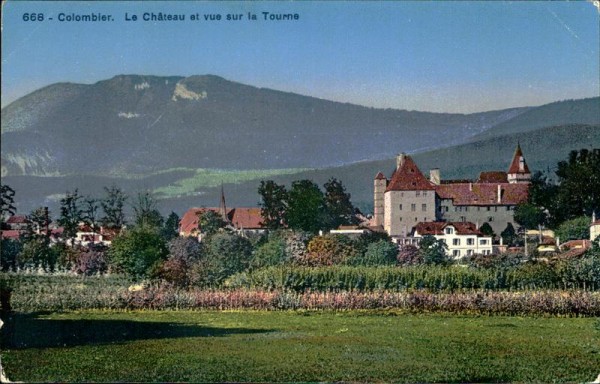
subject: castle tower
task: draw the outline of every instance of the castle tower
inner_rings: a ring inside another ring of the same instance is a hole
[[[519,144],[518,144],[514,155],[511,164],[507,173],[508,183],[529,183],[531,179],[531,175]]]
[[[387,180],[385,176],[380,172],[376,176],[374,180],[374,205],[373,226],[383,226],[385,209],[384,208],[384,195],[387,185]]]

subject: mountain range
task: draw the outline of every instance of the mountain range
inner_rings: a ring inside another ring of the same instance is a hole
[[[92,84],[55,83],[26,95],[2,109],[1,151],[3,184],[10,184],[17,192],[18,210],[23,213],[40,205],[56,206],[60,194],[78,187],[82,193],[99,196],[103,186],[117,184],[130,193],[143,189],[155,191],[163,209],[181,212],[190,206],[217,205],[220,180],[224,185],[231,205],[256,205],[258,201],[256,190],[260,179],[268,178],[287,183],[300,177],[322,181],[335,176],[344,182],[358,205],[368,209],[372,179],[377,170],[388,171],[397,152],[414,153],[416,162],[425,170],[432,165],[442,169],[442,173],[452,177],[474,177],[475,169],[506,167],[517,141],[521,141],[528,162],[535,167],[550,168],[570,150],[585,146],[600,146],[600,98],[561,101],[537,107],[524,107],[471,114],[453,114],[370,108],[241,84],[215,76],[168,77],[122,75]]]

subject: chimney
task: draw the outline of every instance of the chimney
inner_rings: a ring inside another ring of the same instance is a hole
[[[469,191],[472,191],[472,186],[473,186],[471,181],[469,184]]]
[[[406,154],[404,153],[399,153],[401,154],[397,155],[396,161],[397,169],[401,169],[400,168],[403,164],[405,160],[406,156]]]
[[[430,170],[430,182],[434,184],[435,185],[440,185],[441,181],[439,168],[435,168]]]
[[[502,193],[501,185],[498,185],[497,188],[497,203],[501,203]]]

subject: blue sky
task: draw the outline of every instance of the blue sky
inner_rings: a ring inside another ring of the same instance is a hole
[[[234,81],[333,100],[377,107],[427,111],[468,113],[528,105],[538,105],[559,100],[596,96],[600,95],[599,10],[589,1],[559,2],[408,2],[172,2],[9,2],[3,2],[2,23],[2,106],[42,86],[57,82],[93,83],[120,74],[174,75],[215,74]],[[125,12],[141,17],[144,12],[186,14],[185,22],[125,21]],[[113,22],[58,22],[59,13],[100,13],[113,15]],[[244,21],[191,21],[189,15],[244,13]],[[263,11],[275,13],[299,13],[299,21],[261,21]],[[44,22],[25,22],[22,18],[25,12],[44,13]],[[247,11],[258,14],[259,21],[247,21]]]

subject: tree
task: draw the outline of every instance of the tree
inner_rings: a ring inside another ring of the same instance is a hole
[[[262,201],[258,204],[261,206],[261,215],[263,219],[263,225],[269,229],[279,229],[284,227],[286,222],[286,212],[288,205],[288,193],[286,190],[285,186],[276,184],[273,180],[266,181],[261,181],[258,191]]]
[[[287,216],[287,220],[288,226],[292,229],[297,229],[313,233],[317,232],[324,227],[326,220],[326,216],[323,193],[315,183],[309,180],[301,180],[292,182],[292,187],[289,193],[289,198]]]
[[[128,197],[123,193],[121,189],[114,185],[109,188],[105,187],[106,196],[100,203],[105,215],[101,218],[101,221],[105,227],[113,229],[121,229],[125,224],[124,205]]]
[[[591,216],[593,212],[600,211],[600,148],[596,148],[592,150],[585,149],[570,152],[569,156],[567,161],[562,161],[558,163],[556,173],[558,180],[557,208],[563,213],[563,219],[571,219],[584,215]]]
[[[207,240],[206,247],[208,261],[205,265],[208,275],[205,281],[213,285],[221,282],[226,278],[234,274],[242,271],[248,268],[250,264],[252,255],[252,246],[249,240],[237,235],[223,232],[225,233],[216,233]]]
[[[14,200],[15,192],[10,186],[6,185],[0,185],[0,220],[4,220],[5,217],[14,215],[16,211],[16,207],[14,205]]]
[[[164,237],[167,242],[175,238],[179,235],[179,226],[180,218],[175,212],[171,212],[167,218],[161,231],[162,236]]]
[[[448,248],[445,242],[441,239],[437,239],[433,236],[427,235],[422,238],[419,245],[419,251],[422,256],[424,264],[435,265],[444,265],[449,263],[450,261],[447,256],[446,252]]]
[[[383,240],[379,240],[379,241],[369,244],[363,258],[360,262],[361,265],[371,266],[386,265],[394,265],[397,261],[397,257],[399,253],[398,246],[390,241]]]
[[[423,264],[423,258],[417,247],[413,245],[404,245],[398,254],[397,258],[398,264],[403,265],[418,265]]]
[[[136,278],[144,278],[151,277],[158,269],[162,261],[166,259],[168,252],[165,241],[155,229],[144,227],[137,227],[131,230],[124,231],[114,238],[108,252],[109,262],[119,270],[124,272]]]
[[[492,228],[489,224],[490,223],[485,222],[478,230],[486,236],[489,236],[493,238],[496,236]]]
[[[589,229],[590,225],[590,218],[585,216],[581,216],[564,222],[558,227],[555,233],[558,238],[559,238],[561,243],[571,240],[588,239],[590,233]]]
[[[89,225],[93,233],[97,232],[99,220],[98,213],[99,206],[98,204],[98,200],[88,196],[84,198],[82,206],[82,219],[85,224]]]
[[[259,268],[284,264],[286,262],[290,259],[290,255],[288,254],[285,239],[279,236],[271,236],[268,240],[257,247],[253,255],[251,265],[254,268]]]
[[[501,232],[501,237],[505,245],[511,245],[516,243],[517,237],[516,232],[511,222],[507,223],[507,227]]]
[[[28,236],[32,236],[34,232],[40,234],[46,235],[45,230],[52,222],[51,218],[51,213],[47,209],[47,207],[38,207],[30,212],[27,218],[30,223],[31,228],[28,228]]]
[[[142,192],[139,192],[133,206],[135,225],[139,227],[144,227],[156,229],[160,229],[163,224],[163,218],[157,208],[157,204],[155,199],[149,191]]]
[[[541,225],[545,224],[545,215],[541,208],[529,203],[524,203],[516,206],[514,214],[514,219],[516,223],[527,229],[534,229]]]
[[[339,235],[329,235],[322,236],[315,236],[308,244],[307,248],[308,252],[303,257],[296,260],[300,265],[313,266],[321,266],[338,265],[351,260],[355,260],[357,253],[351,241],[348,237]]]
[[[18,257],[21,252],[23,247],[22,241],[5,238],[0,238],[0,268],[3,272],[10,271],[16,271],[18,266]]]
[[[75,238],[78,231],[79,225],[83,217],[83,212],[80,205],[81,196],[79,196],[77,188],[72,193],[67,190],[65,197],[60,200],[60,217],[58,221],[58,224],[63,227],[63,236],[69,239]]]
[[[163,262],[159,273],[160,277],[167,281],[179,286],[188,286],[192,282],[195,264],[199,262],[203,256],[203,249],[202,244],[197,241],[197,239],[190,237],[174,237],[168,244],[169,254],[167,260]]]
[[[199,214],[199,225],[200,231],[204,234],[208,236],[212,235],[216,233],[221,229],[226,227],[227,223],[223,219],[220,214],[214,211],[210,210],[205,210]]]
[[[355,210],[350,200],[351,195],[347,192],[341,182],[334,178],[331,178],[324,184],[325,192],[324,200],[327,217],[327,229],[337,228],[341,225],[355,224],[356,222],[354,215]]]

